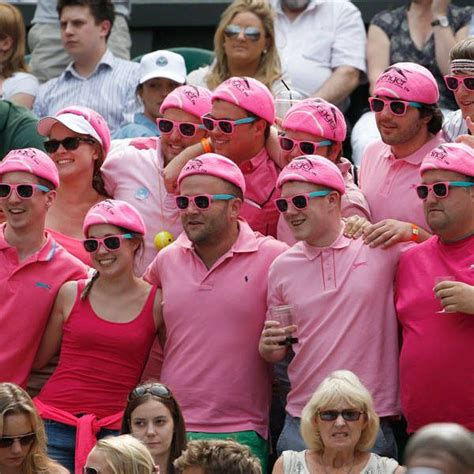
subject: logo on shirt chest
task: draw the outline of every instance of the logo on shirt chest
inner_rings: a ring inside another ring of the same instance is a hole
[[[46,283],[40,282],[36,282],[35,285],[35,287],[42,288],[47,290],[51,290],[51,285]]]

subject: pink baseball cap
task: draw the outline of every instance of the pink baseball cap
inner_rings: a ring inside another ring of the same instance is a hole
[[[86,237],[89,228],[93,225],[108,224],[124,228],[132,232],[143,235],[146,233],[146,227],[142,217],[138,211],[130,204],[124,201],[108,199],[95,204],[88,212],[84,220],[83,227],[83,232]]]
[[[189,161],[179,174],[178,179],[178,187],[184,178],[191,175],[208,175],[217,177],[229,182],[240,188],[243,194],[245,194],[246,188],[245,180],[242,172],[237,165],[226,157],[213,153],[207,153]]]
[[[11,172],[26,172],[49,181],[53,184],[55,188],[59,187],[59,176],[57,168],[53,160],[44,152],[35,148],[25,148],[23,149],[16,149],[9,152],[0,163],[0,175],[1,175]]]
[[[273,124],[275,120],[275,108],[273,96],[267,87],[259,81],[250,77],[231,77],[219,85],[212,93],[212,103],[216,100],[222,100],[238,106],[258,117],[266,120],[269,124]]]
[[[184,85],[173,90],[164,100],[160,108],[160,113],[163,114],[168,108],[177,108],[186,112],[199,118],[207,114],[211,111],[211,93],[206,89],[201,87],[189,85]]]
[[[103,149],[105,159],[110,148],[110,144],[111,140],[109,128],[104,118],[97,112],[89,108],[81,106],[71,106],[57,112],[55,116],[49,116],[42,119],[37,123],[37,129],[39,134],[48,137],[52,128],[56,123],[60,123],[76,133],[85,134],[90,136],[99,142]]]
[[[422,174],[426,171],[431,170],[444,170],[458,173],[467,176],[474,177],[474,149],[467,145],[462,143],[446,143],[437,146],[426,155],[420,167],[420,174]]]
[[[336,142],[343,142],[346,137],[347,127],[343,113],[334,105],[320,98],[308,98],[291,107],[284,118],[282,126],[286,130],[300,131],[323,137]]]
[[[326,158],[318,155],[304,155],[292,160],[281,172],[276,185],[281,188],[284,183],[291,181],[299,181],[306,182],[326,187],[338,191],[341,195],[345,193],[345,185],[343,177],[338,167]]]
[[[431,72],[426,68],[415,63],[407,62],[400,62],[392,65],[383,72],[377,80],[373,94],[375,95],[382,96],[410,101],[414,101],[426,104],[436,104],[439,99],[439,91],[437,83]]]

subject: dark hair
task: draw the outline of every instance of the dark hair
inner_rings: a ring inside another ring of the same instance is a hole
[[[454,45],[450,52],[450,62],[457,59],[461,59],[474,60],[474,37],[472,36],[459,42]]]
[[[136,408],[150,400],[154,400],[160,402],[170,411],[174,424],[172,442],[170,448],[170,452],[168,460],[167,472],[162,474],[174,474],[176,471],[173,465],[174,460],[181,456],[182,452],[186,447],[187,441],[185,422],[179,404],[168,387],[170,394],[170,398],[154,395],[148,391],[141,396],[132,396],[135,389],[129,394],[129,400],[125,408],[122,420],[121,434],[131,434],[131,415]],[[154,383],[162,383],[154,381],[149,381],[137,387],[151,387]]]
[[[443,119],[443,115],[439,107],[435,104],[428,105],[426,104],[422,104],[422,108],[419,109],[420,114],[420,118],[424,118],[430,116],[431,118],[427,125],[428,131],[432,134],[436,134],[442,129]]]
[[[227,181],[225,183],[229,194],[232,194],[239,198],[243,203],[244,201],[244,196],[242,190],[238,187],[232,183],[231,183]]]

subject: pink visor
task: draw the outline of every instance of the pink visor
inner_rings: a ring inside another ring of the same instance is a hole
[[[211,103],[211,93],[206,89],[201,87],[189,85],[184,85],[173,90],[164,100],[160,109],[160,113],[163,114],[168,108],[177,108],[199,118],[204,115],[210,113],[212,104]]]
[[[442,170],[454,172],[467,176],[474,177],[474,149],[462,143],[446,143],[436,147],[425,156],[420,168],[420,174],[430,170]]]

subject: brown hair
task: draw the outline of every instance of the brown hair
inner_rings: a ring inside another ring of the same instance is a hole
[[[474,60],[474,35],[459,42],[454,45],[450,52],[450,61],[461,59]]]

